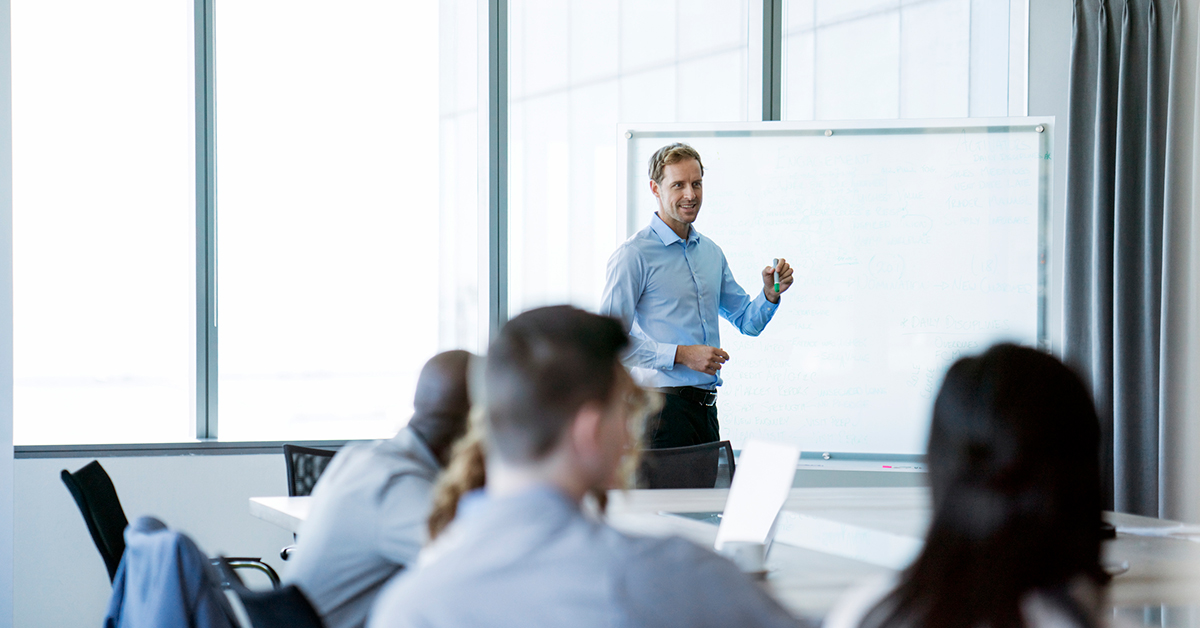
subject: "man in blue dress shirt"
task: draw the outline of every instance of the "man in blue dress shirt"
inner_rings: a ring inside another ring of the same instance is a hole
[[[564,305],[528,311],[507,322],[488,352],[484,388],[485,488],[460,499],[455,519],[422,554],[415,571],[394,578],[377,597],[367,628],[452,628],[486,626],[493,628],[799,628],[807,624],[789,614],[765,589],[716,553],[678,537],[652,538],[625,534],[587,514],[580,505],[585,496],[615,486],[622,461],[635,439],[630,423],[644,410],[647,399],[618,361],[628,342],[619,322]]]
[[[664,392],[665,403],[659,415],[648,423],[651,448],[679,447],[718,441],[720,436],[716,404],[716,388],[723,383],[718,371],[731,356],[720,347],[718,315],[724,317],[745,335],[758,336],[773,316],[782,294],[793,284],[792,270],[784,258],[762,270],[763,290],[752,300],[735,280],[720,247],[693,227],[701,206],[703,168],[699,153],[688,144],[676,143],[662,147],[649,159],[650,188],[660,206],[647,226],[618,247],[610,259],[600,313],[622,320],[634,341],[624,360],[632,368],[639,384]]]

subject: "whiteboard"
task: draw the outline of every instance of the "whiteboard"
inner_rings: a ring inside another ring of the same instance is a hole
[[[718,405],[722,436],[738,448],[750,437],[797,445],[806,452],[923,455],[934,397],[948,366],[963,355],[978,354],[998,340],[1043,347],[1046,242],[1053,118],[989,119],[622,126],[619,130],[619,233],[631,235],[646,226],[657,206],[648,184],[647,161],[655,149],[680,140],[698,149],[705,167],[703,204],[694,227],[720,245],[738,282],[752,297],[762,289],[759,273],[776,257],[786,258],[795,269],[795,281],[764,333],[752,339],[721,320],[721,343],[732,357],[723,370]]]

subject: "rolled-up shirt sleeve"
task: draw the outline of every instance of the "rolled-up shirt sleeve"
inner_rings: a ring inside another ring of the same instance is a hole
[[[622,360],[626,366],[660,370],[672,370],[678,345],[658,342],[648,338],[634,328],[635,312],[645,284],[645,261],[635,248],[621,245],[614,253],[608,262],[605,287],[599,310],[600,314],[613,317],[621,321],[626,332],[630,334],[631,345]]]
[[[720,314],[743,334],[751,336],[758,336],[770,321],[778,308],[778,304],[769,302],[761,289],[756,298],[752,300],[736,281],[723,254],[722,255],[722,279],[720,299]]]

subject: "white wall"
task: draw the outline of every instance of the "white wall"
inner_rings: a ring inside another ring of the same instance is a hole
[[[129,520],[150,513],[193,538],[205,553],[262,557],[278,571],[283,571],[278,551],[293,540],[289,532],[248,515],[249,496],[286,495],[286,472],[282,454],[104,458],[100,460],[112,479]],[[92,628],[101,625],[111,591],[105,566],[88,533],[84,520],[58,474],[64,469],[75,471],[91,459],[57,459],[21,459],[15,461],[15,486],[14,625],[18,627]],[[265,578],[255,580],[245,575],[247,582],[255,587],[267,587]]]

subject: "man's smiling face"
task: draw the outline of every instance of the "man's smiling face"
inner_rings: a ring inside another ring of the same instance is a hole
[[[689,225],[697,219],[702,201],[702,172],[699,162],[694,159],[687,159],[665,166],[661,183],[651,181],[651,188],[660,204],[660,217],[673,228]]]

